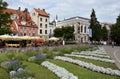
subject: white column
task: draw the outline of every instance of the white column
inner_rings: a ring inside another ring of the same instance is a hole
[[[83,33],[85,33],[85,29],[84,31],[85,25],[83,25]]]

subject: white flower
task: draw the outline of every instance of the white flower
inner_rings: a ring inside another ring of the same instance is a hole
[[[103,61],[104,62],[115,63],[115,61],[113,60],[108,59],[100,58],[89,56],[76,55],[68,54],[63,54],[66,56],[78,57],[83,58],[94,60]]]
[[[53,58],[56,59],[69,62],[71,63],[78,64],[78,65],[89,69],[93,71],[99,72],[107,74],[112,75],[120,76],[120,71],[118,70],[114,70],[110,68],[106,68],[98,66],[95,65],[91,63],[87,63],[79,60],[75,60],[71,58],[67,57],[60,56],[57,56]]]
[[[10,76],[15,76],[16,75],[16,71],[10,71],[9,75],[10,73]]]
[[[51,63],[48,61],[44,61],[44,63],[43,61],[41,65],[46,67],[54,73],[61,79],[78,79],[78,77],[73,75],[74,74],[70,73],[65,69],[61,67],[57,66],[56,65]]]

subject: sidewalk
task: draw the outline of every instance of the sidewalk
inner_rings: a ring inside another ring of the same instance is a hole
[[[116,66],[120,69],[120,47],[116,46],[113,48],[111,47],[113,46],[103,46],[106,51],[107,52],[109,56],[111,56],[112,59],[116,61],[115,62]]]

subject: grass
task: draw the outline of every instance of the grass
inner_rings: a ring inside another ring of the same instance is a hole
[[[21,52],[17,53],[13,51],[7,52],[9,53],[4,53],[0,54],[0,63],[4,61],[10,60],[14,58],[19,60],[24,63],[22,63],[23,67],[26,67],[24,68],[28,69],[28,74],[29,74],[35,78],[36,79],[59,79],[58,77],[49,70],[46,68],[38,64],[31,62],[27,62],[28,58],[33,56],[37,54],[37,53],[41,53],[46,54],[46,58],[50,60],[52,62],[59,65],[59,66],[63,67],[69,71],[70,72],[71,72],[79,77],[79,79],[119,79],[120,77],[111,76],[102,74],[100,73],[94,72],[89,70],[73,64],[57,60],[50,59],[57,55],[63,55],[65,53],[69,54],[74,51],[79,51],[77,52],[88,50],[94,50],[93,47],[82,46],[84,47],[78,46],[80,47],[74,46],[76,47],[67,47],[57,48],[49,49],[47,48],[35,51],[29,51]],[[97,61],[98,62],[91,60],[79,58],[74,58],[76,59],[80,59],[80,60],[95,64],[100,66],[114,68],[112,69],[117,69],[115,65],[113,64]],[[9,75],[7,71],[8,70],[5,70],[1,68],[0,69],[0,79],[9,79]]]
[[[58,77],[46,68],[40,65],[34,63],[26,62],[24,60],[23,65],[24,66],[26,66],[29,71],[28,73],[33,75],[35,79],[60,79]]]
[[[118,69],[116,65],[112,63],[109,63],[100,61],[92,60],[83,58],[73,57],[69,57],[71,58],[80,60],[86,62],[94,64],[98,66],[104,67],[107,68]]]
[[[5,61],[9,60],[6,55],[7,54],[0,54],[0,63],[4,61]]]
[[[85,68],[83,68],[77,65],[66,62],[58,60],[48,60],[51,62],[58,65],[59,66],[63,67],[68,70],[68,71],[73,73],[74,75],[78,76],[79,79],[120,79],[120,77],[112,76],[100,73],[94,72]]]
[[[5,69],[4,71],[4,69],[0,67],[0,79],[9,79],[9,75],[6,71]]]

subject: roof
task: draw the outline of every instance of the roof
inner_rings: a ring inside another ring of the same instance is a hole
[[[9,13],[14,14],[18,14],[18,10],[10,9],[11,8],[7,8],[2,12],[5,13]]]
[[[24,10],[24,11],[17,10],[8,8],[7,8],[2,12],[6,13],[15,14],[20,17],[15,19],[14,18],[15,23],[14,21],[10,26],[13,27],[12,31],[15,32],[17,32],[16,26],[15,21],[16,22],[17,24],[18,26],[23,27],[37,28],[38,28],[36,24],[35,23],[34,24],[32,20],[29,12]],[[26,24],[24,25],[20,22],[24,21],[22,20],[26,21]]]
[[[77,17],[72,17],[64,20],[67,20],[74,19],[78,18],[86,20],[90,20],[90,19],[82,17],[76,16]]]
[[[35,11],[39,14],[46,17],[49,17],[49,15],[45,10],[45,9],[42,10],[34,8]]]

